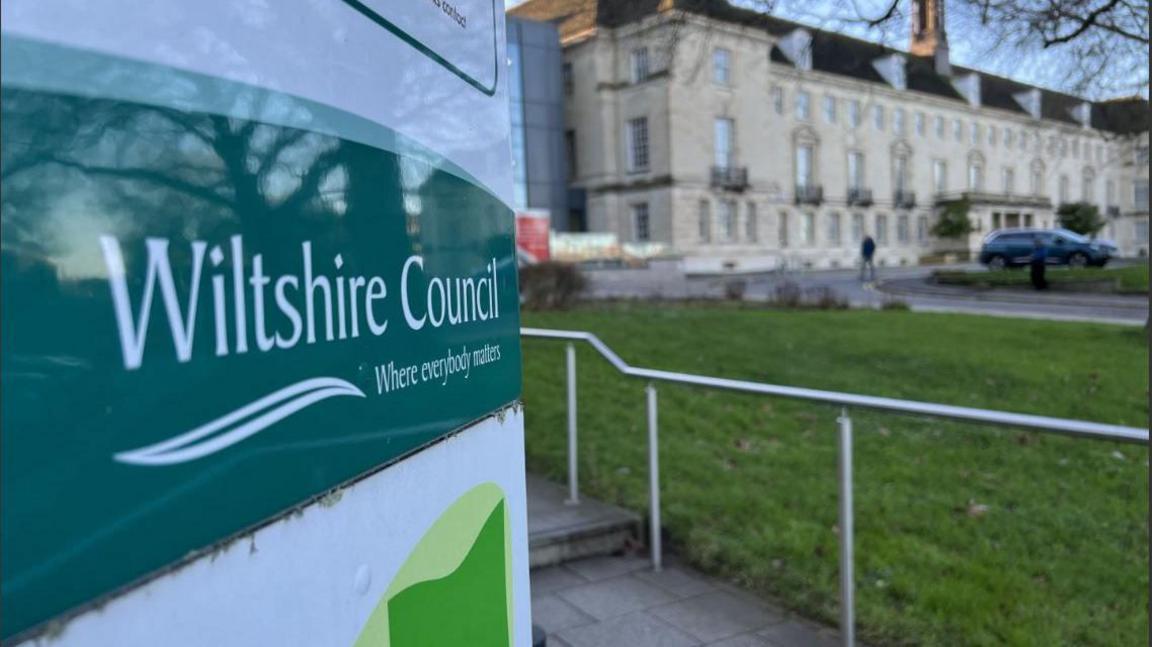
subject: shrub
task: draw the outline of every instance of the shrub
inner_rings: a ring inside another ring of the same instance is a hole
[[[910,310],[909,304],[905,301],[901,299],[895,299],[891,298],[885,300],[881,305],[881,309],[887,311],[906,311]]]
[[[726,299],[736,301],[742,300],[746,292],[747,282],[743,279],[729,279],[724,284],[724,295]]]
[[[785,281],[775,286],[773,303],[778,306],[785,307],[800,307],[803,302],[803,292],[801,287],[796,283],[792,281]]]
[[[1077,233],[1088,236],[1092,236],[1103,228],[1105,224],[1104,220],[1100,217],[1098,207],[1090,203],[1078,202],[1062,204],[1057,208],[1057,215],[1061,226]]]
[[[551,261],[519,268],[519,284],[522,307],[532,310],[564,310],[570,308],[584,292],[587,286],[587,279],[577,266],[571,264]]]
[[[946,203],[940,210],[939,218],[932,228],[931,232],[935,237],[957,239],[973,232],[973,225],[968,216],[970,204],[965,198]]]

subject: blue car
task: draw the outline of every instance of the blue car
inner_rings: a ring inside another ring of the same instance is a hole
[[[1114,246],[1103,241],[1095,241],[1067,229],[1005,229],[992,232],[985,239],[978,260],[990,269],[997,270],[1030,264],[1036,238],[1040,238],[1047,250],[1047,264],[1068,265],[1072,267],[1105,266],[1117,250]]]

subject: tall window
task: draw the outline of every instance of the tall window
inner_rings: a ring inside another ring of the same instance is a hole
[[[749,201],[746,206],[745,229],[745,236],[748,242],[758,242],[758,219],[756,203]]]
[[[1140,211],[1146,211],[1149,207],[1149,181],[1145,179],[1138,179],[1134,181],[1133,187],[1134,209]]]
[[[879,105],[874,105],[872,111],[875,130],[883,131],[885,127],[885,115],[883,106]]]
[[[789,214],[785,211],[780,211],[778,219],[778,234],[779,246],[782,248],[786,248],[790,245],[789,234]]]
[[[908,156],[903,153],[897,153],[894,158],[893,163],[893,186],[897,192],[903,192],[907,190],[909,185],[909,163]]]
[[[647,47],[642,47],[631,51],[631,79],[632,83],[639,83],[647,80],[650,74],[649,65],[649,55]]]
[[[810,186],[813,175],[813,147],[809,144],[802,144],[797,146],[796,151],[796,163],[795,167],[796,173],[795,181],[797,187],[805,189]]]
[[[634,172],[647,170],[649,165],[649,151],[648,126],[646,117],[630,119],[627,123],[628,161],[628,169]]]
[[[921,137],[925,135],[925,121],[926,121],[924,113],[920,112],[916,112],[914,117],[915,125],[915,129],[916,135]]]
[[[645,242],[650,241],[650,231],[649,206],[647,202],[632,204],[632,209],[635,237],[636,241]]]
[[[836,112],[836,99],[832,96],[825,96],[823,99],[823,108],[825,121],[830,124],[835,123],[837,117]]]
[[[1006,128],[1004,132],[1004,144],[1006,148],[1012,148],[1014,141],[1014,131]]]
[[[562,67],[562,77],[564,92],[567,95],[572,95],[574,91],[574,81],[572,64],[565,62]]]
[[[877,243],[882,245],[888,243],[888,217],[882,214],[876,215],[876,232],[875,239]]]
[[[1060,204],[1068,203],[1070,194],[1070,182],[1068,176],[1062,174],[1059,179],[1058,190],[1058,199]]]
[[[981,128],[979,124],[973,122],[970,127],[970,136],[972,145],[979,145],[981,137]]]
[[[937,159],[932,162],[933,180],[933,186],[936,193],[944,193],[947,189],[947,166],[944,160]]]
[[[837,212],[828,213],[828,225],[827,238],[829,246],[839,246],[841,243],[841,214]]]
[[[1095,176],[1091,169],[1085,169],[1082,174],[1081,197],[1081,201],[1087,203],[1091,203],[1095,201]]]
[[[857,190],[863,188],[863,180],[864,158],[863,153],[856,151],[848,152],[848,188],[852,190]]]
[[[719,168],[731,168],[733,160],[733,137],[734,123],[732,119],[726,118],[715,118],[714,123],[714,164]]]
[[[783,87],[778,86],[773,86],[770,91],[770,99],[774,110],[776,114],[781,115],[784,113],[784,104],[785,104]]]
[[[936,137],[943,139],[945,135],[945,131],[944,120],[942,116],[935,116],[934,119],[934,130]]]
[[[1034,163],[1031,169],[1031,186],[1030,186],[1032,195],[1039,196],[1044,193],[1044,170],[1042,164]]]
[[[970,160],[968,167],[968,189],[971,191],[982,191],[984,183],[984,172],[983,163],[978,160]]]
[[[721,235],[724,242],[732,242],[736,240],[737,228],[736,230],[737,206],[737,202],[730,200],[723,200],[719,202],[719,218],[721,230]]]
[[[701,243],[707,243],[711,242],[711,223],[710,202],[707,200],[700,200],[698,208],[698,238]]]
[[[730,84],[730,54],[729,50],[722,48],[716,48],[713,53],[713,81],[717,84],[726,86]]]
[[[910,241],[909,234],[909,216],[905,215],[901,215],[897,217],[897,242],[900,244],[906,244]]]
[[[801,232],[802,240],[802,244],[809,247],[814,246],[816,241],[815,226],[815,214],[811,212],[806,212],[802,214],[803,224]]]
[[[567,130],[565,133],[565,147],[568,170],[568,177],[571,179],[578,176],[578,163],[576,143],[576,134],[574,130]]]
[[[1115,187],[1116,189],[1115,180],[1110,179],[1105,182],[1106,190],[1106,206],[1117,206]]]
[[[800,90],[796,92],[795,103],[795,118],[799,120],[808,120],[810,113],[810,94],[806,91]]]
[[[924,215],[920,215],[917,220],[917,238],[918,242],[923,243],[927,241],[928,229],[928,217]]]
[[[858,100],[853,99],[848,101],[848,113],[849,123],[851,127],[855,128],[860,125],[861,117],[861,106]]]
[[[1002,172],[1002,190],[1004,194],[1010,195],[1014,193],[1015,189],[1015,180],[1014,169],[1006,167]]]
[[[988,135],[987,140],[989,145],[993,147],[997,145],[998,132],[998,128],[994,125],[990,125],[988,128]]]
[[[855,242],[863,240],[865,229],[865,214],[861,213],[853,213],[852,218],[851,230],[852,240]]]
[[[895,108],[892,115],[893,131],[898,134],[903,134],[905,126],[905,111],[901,108]]]

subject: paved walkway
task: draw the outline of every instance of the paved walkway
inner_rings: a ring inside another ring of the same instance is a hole
[[[531,574],[533,621],[548,633],[548,647],[597,647],[601,646],[654,647],[674,647],[700,645],[736,647],[833,647],[839,644],[838,633],[803,620],[723,582],[703,576],[671,558],[661,573],[654,573],[646,559],[628,556],[590,558],[535,570]]]

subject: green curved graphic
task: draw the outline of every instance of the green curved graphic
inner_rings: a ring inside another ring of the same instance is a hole
[[[396,647],[470,645],[478,647],[506,647],[511,645],[512,623],[511,551],[508,515],[502,490],[495,483],[485,483],[474,488],[454,502],[428,530],[401,567],[362,630],[355,647]]]

